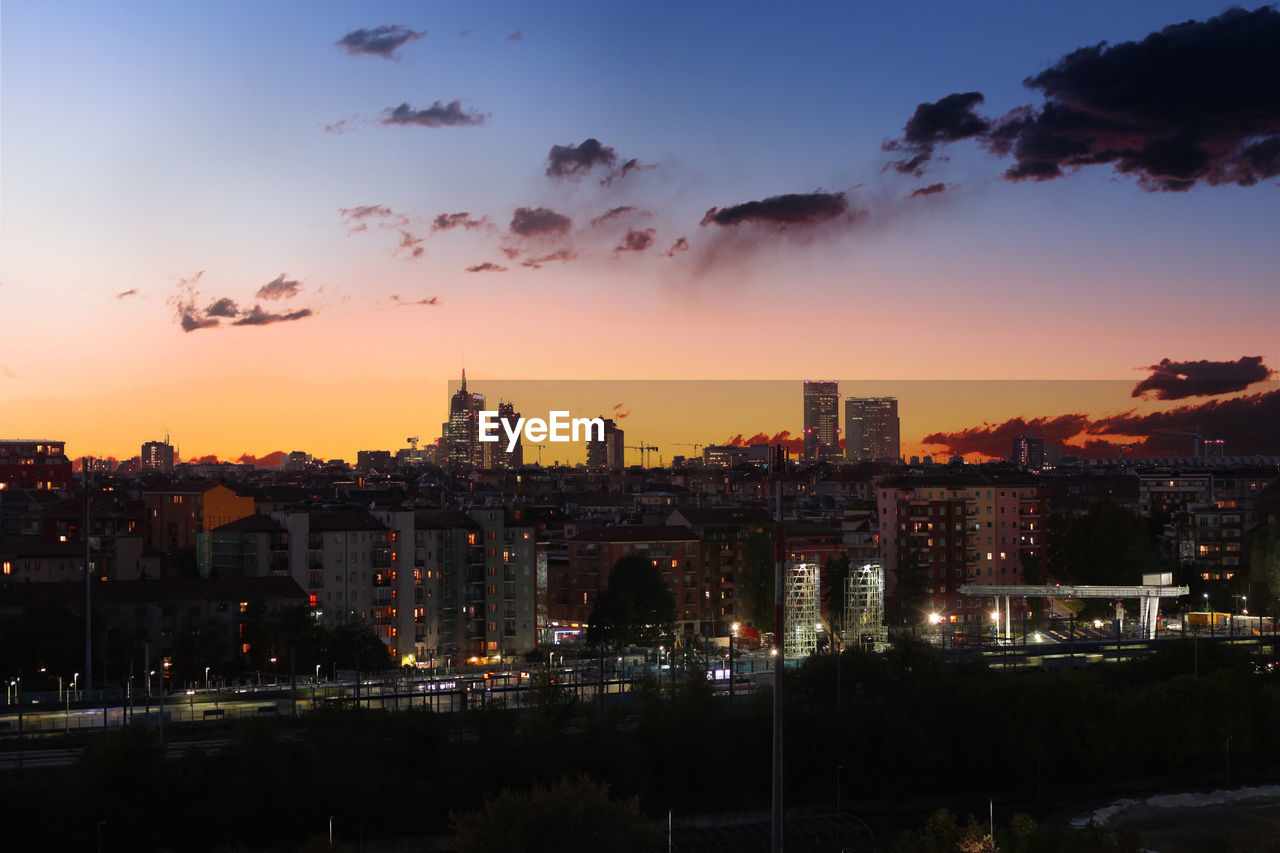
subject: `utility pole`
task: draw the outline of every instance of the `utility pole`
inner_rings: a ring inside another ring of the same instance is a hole
[[[88,457],[82,457],[82,470],[84,490],[84,577],[85,581],[84,596],[84,663],[86,679],[86,691],[92,691],[92,653],[91,586],[92,580],[90,538],[90,474]]]
[[[783,716],[782,695],[785,665],[783,640],[785,627],[783,606],[784,560],[785,549],[783,519],[782,480],[785,469],[786,450],[782,445],[774,446],[774,478],[776,502],[775,519],[774,616],[774,638],[773,661],[774,667],[772,769],[771,838],[771,853],[781,853],[783,845]]]

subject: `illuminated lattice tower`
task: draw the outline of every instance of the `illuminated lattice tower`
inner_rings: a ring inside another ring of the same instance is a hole
[[[878,563],[868,563],[861,566],[851,566],[846,583],[844,643],[846,647],[869,647],[882,652],[887,642],[887,629],[884,624],[884,575],[882,566]]]
[[[785,631],[783,641],[783,653],[786,658],[810,657],[816,650],[819,622],[819,565],[815,563],[797,563],[787,564],[785,578],[784,617]]]

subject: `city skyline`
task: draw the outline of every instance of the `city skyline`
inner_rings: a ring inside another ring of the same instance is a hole
[[[1162,361],[1280,364],[1274,307],[1276,173],[1257,142],[1275,139],[1280,118],[1262,83],[1219,64],[1179,69],[1177,98],[1153,83],[1118,100],[1083,83],[1089,59],[1161,71],[1144,39],[1178,23],[1164,38],[1268,67],[1276,52],[1241,50],[1241,29],[1274,44],[1280,12],[1227,13],[1216,3],[1077,5],[1070,16],[988,5],[918,9],[852,9],[830,5],[679,9],[679,25],[564,2],[553,26],[516,3],[425,10],[409,4],[317,5],[306,18],[240,4],[200,11],[145,5],[109,11],[87,4],[7,9],[3,36],[3,262],[0,307],[15,322],[0,353],[0,398],[7,434],[55,436],[78,455],[132,457],[140,443],[172,432],[185,453],[230,458],[303,448],[334,458],[431,431],[448,416],[443,388],[466,365],[473,380],[838,379],[845,384],[875,380],[1113,380],[1130,388]],[[1170,409],[1174,401],[1126,401],[1127,391],[1102,398],[999,400],[980,410],[957,402],[925,425],[902,404],[904,455],[928,435],[1014,419]],[[1082,151],[1078,160],[1036,161],[1026,153],[1052,137],[1052,109],[1103,104],[1163,130],[1137,155]],[[637,426],[626,421],[631,440],[712,443],[733,436],[720,423]],[[745,408],[737,430],[799,432],[797,403],[781,417]],[[1151,154],[1175,136],[1214,156],[1199,166]],[[1261,116],[1246,135],[1232,119]]]

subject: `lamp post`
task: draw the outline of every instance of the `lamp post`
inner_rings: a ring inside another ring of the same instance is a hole
[[[1205,603],[1205,608],[1211,631],[1211,638],[1214,638],[1215,628],[1215,622],[1213,613],[1209,610],[1209,595],[1206,591],[1203,595]]]
[[[729,695],[731,703],[734,699],[735,695],[734,655],[735,653],[736,637],[740,628],[740,623],[734,622],[731,626],[731,631],[729,639]]]
[[[211,667],[207,665],[204,669],[205,683],[205,689],[208,690],[209,688],[209,675]]]

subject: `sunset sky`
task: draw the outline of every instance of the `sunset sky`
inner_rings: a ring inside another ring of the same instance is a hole
[[[564,379],[1105,380],[1111,396],[1003,399],[990,408],[938,404],[936,417],[904,419],[904,443],[916,448],[925,433],[1016,417],[1156,411],[1175,404],[1131,398],[1128,390],[1162,360],[1280,364],[1280,95],[1280,12],[1227,13],[1221,3],[1160,1],[1118,4],[894,3],[589,4],[585,3],[5,4],[0,29],[0,436],[65,439],[68,453],[128,457],[168,430],[186,457],[296,450],[353,460],[358,449],[402,447],[405,436],[437,437],[452,379]],[[697,416],[651,412],[650,440],[714,443],[735,433],[801,428],[799,388],[790,409],[767,417],[749,406],[732,432]],[[1136,43],[1170,25],[1194,21],[1167,35],[1173,51]],[[1156,56],[1198,56],[1171,71]]]

